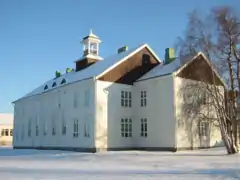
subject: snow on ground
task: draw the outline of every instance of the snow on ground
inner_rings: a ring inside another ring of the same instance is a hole
[[[217,148],[193,151],[184,151],[175,153],[169,152],[153,152],[131,151],[109,152],[103,152],[94,154],[88,153],[71,152],[63,151],[51,151],[29,150],[14,150],[10,148],[0,148],[0,179],[14,180],[18,179],[31,180],[35,179],[40,180],[77,180],[81,179],[86,180],[106,180],[110,179],[119,180],[137,179],[152,180],[158,179],[177,180],[188,179],[186,180],[221,179],[240,179],[240,155],[226,155],[224,148]]]

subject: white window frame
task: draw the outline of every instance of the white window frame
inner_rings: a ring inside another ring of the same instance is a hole
[[[73,128],[73,137],[77,138],[79,134],[79,120],[78,119],[74,119]]]
[[[141,127],[140,132],[140,136],[142,137],[146,137],[144,138],[148,137],[148,119],[146,118],[141,118],[141,125],[140,129]]]
[[[205,121],[200,121],[198,124],[199,132],[199,136],[202,137],[207,137],[209,132],[209,124],[210,126],[209,122]]]
[[[87,120],[85,120],[84,125],[84,137],[90,137],[90,128],[89,119]]]
[[[37,136],[39,136],[39,128],[38,121],[36,121],[36,125],[35,134]]]
[[[55,136],[56,134],[56,124],[54,118],[52,121],[52,136]]]
[[[62,120],[62,130],[61,128],[62,135],[66,135],[67,131],[66,121],[63,119]]]
[[[28,121],[28,137],[31,137],[32,134],[31,129],[32,124],[31,119]]]
[[[146,107],[147,105],[147,91],[145,90],[141,90],[140,94],[141,98],[141,107]]]
[[[128,118],[124,117],[126,118],[121,118],[121,124],[120,122],[121,126],[120,127],[121,137],[127,138],[131,138],[132,136],[132,118]]]
[[[121,90],[121,107],[132,107],[132,92],[130,91]]]

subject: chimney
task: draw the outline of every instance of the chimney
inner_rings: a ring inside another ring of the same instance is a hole
[[[119,54],[128,50],[128,46],[124,46],[118,49],[118,54]]]
[[[166,48],[165,51],[165,64],[168,64],[175,60],[176,58],[174,50],[174,48]]]

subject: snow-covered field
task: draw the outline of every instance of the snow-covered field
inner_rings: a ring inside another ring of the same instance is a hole
[[[174,153],[168,152],[141,152],[137,151],[113,152],[105,152],[93,154],[73,152],[57,151],[22,150],[13,150],[10,148],[0,148],[0,179],[11,180],[17,180],[22,179],[27,180],[31,180],[35,179],[40,180],[65,180],[69,179],[78,180],[86,180],[91,179],[104,180],[111,179],[116,180],[141,179],[148,180],[152,179],[163,180],[177,180],[186,179],[190,180],[207,179],[240,179],[240,155],[234,155],[228,156],[223,148],[217,148],[205,150],[191,151],[186,151]]]

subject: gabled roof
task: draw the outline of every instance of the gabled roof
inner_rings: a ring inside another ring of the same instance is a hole
[[[60,86],[68,84],[87,79],[92,78],[97,78],[103,75],[126,60],[130,57],[134,55],[138,52],[144,48],[147,48],[158,61],[161,62],[159,58],[154,52],[147,44],[144,44],[137,47],[118,54],[115,54],[109,57],[97,62],[94,64],[80,71],[75,72],[72,72],[64,74],[58,78],[55,78],[48,81],[42,85],[31,92],[27,94],[21,98],[15,101],[13,102],[15,102],[21,99],[39,94],[44,93],[57,88]],[[61,85],[61,83],[64,78],[67,82]],[[58,86],[52,87],[52,86],[55,81],[57,85]],[[48,89],[44,90],[45,86],[48,86]]]
[[[156,77],[160,77],[166,75],[174,73],[177,74],[179,73],[191,63],[199,56],[201,55],[203,58],[209,65],[213,71],[225,87],[225,84],[223,80],[221,78],[216,70],[211,64],[211,63],[207,58],[202,52],[200,52],[195,55],[186,56],[185,58],[185,62],[183,65],[180,58],[176,58],[176,60],[175,60],[169,64],[164,65],[160,64],[147,73],[145,75],[138,79],[138,81],[149,79]]]

